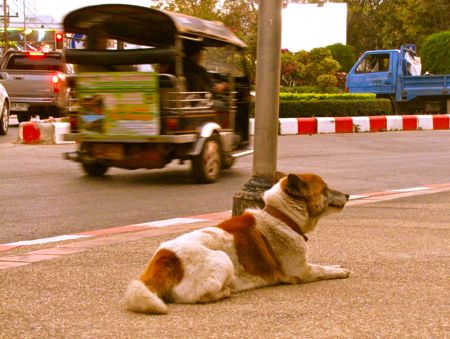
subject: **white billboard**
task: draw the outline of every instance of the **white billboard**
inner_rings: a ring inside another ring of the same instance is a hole
[[[346,44],[347,28],[347,3],[326,3],[319,4],[304,4],[292,3],[282,10],[282,48],[295,52],[302,50],[310,50],[317,47],[322,47],[338,43]]]

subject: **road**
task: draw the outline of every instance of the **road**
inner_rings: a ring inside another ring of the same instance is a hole
[[[209,185],[197,185],[191,178],[188,164],[173,163],[161,170],[140,170],[132,171],[113,169],[104,178],[91,178],[84,175],[78,164],[62,159],[62,152],[74,150],[75,145],[26,145],[13,143],[17,136],[17,126],[12,126],[7,136],[0,138],[0,244],[139,223],[170,218],[181,217],[231,210],[233,195],[250,179],[252,171],[252,157],[240,158],[232,169],[225,171],[217,183]],[[450,131],[414,131],[410,132],[396,132],[299,136],[280,136],[278,140],[278,169],[287,172],[314,172],[320,174],[331,186],[352,194],[356,194],[413,187],[429,184],[446,183],[450,181]]]

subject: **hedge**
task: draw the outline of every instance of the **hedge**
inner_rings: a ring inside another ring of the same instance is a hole
[[[290,100],[376,100],[376,95],[371,93],[363,94],[339,93],[334,94],[334,93],[330,94],[320,93],[289,93],[281,92],[279,96],[281,101]]]
[[[363,99],[327,99],[320,100],[314,99],[293,101],[295,100],[283,100],[280,95],[280,101],[279,118],[286,118],[309,117],[331,117],[354,116],[366,116],[389,115],[393,114],[391,103],[389,99],[375,99],[371,100]]]

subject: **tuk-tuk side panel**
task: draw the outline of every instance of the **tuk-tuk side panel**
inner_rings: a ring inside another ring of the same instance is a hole
[[[100,139],[112,136],[138,137],[159,135],[160,129],[160,111],[158,77],[157,73],[143,72],[103,72],[99,73],[81,73],[77,79],[77,94],[80,104],[80,112],[79,116],[82,134],[87,137]]]

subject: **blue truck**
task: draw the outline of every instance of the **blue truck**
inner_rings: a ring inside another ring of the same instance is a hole
[[[415,45],[404,45],[400,49],[367,51],[362,54],[347,75],[346,88],[349,93],[374,93],[379,98],[390,99],[395,114],[436,113],[450,113],[450,74],[444,75],[422,74],[420,59],[416,54]]]

